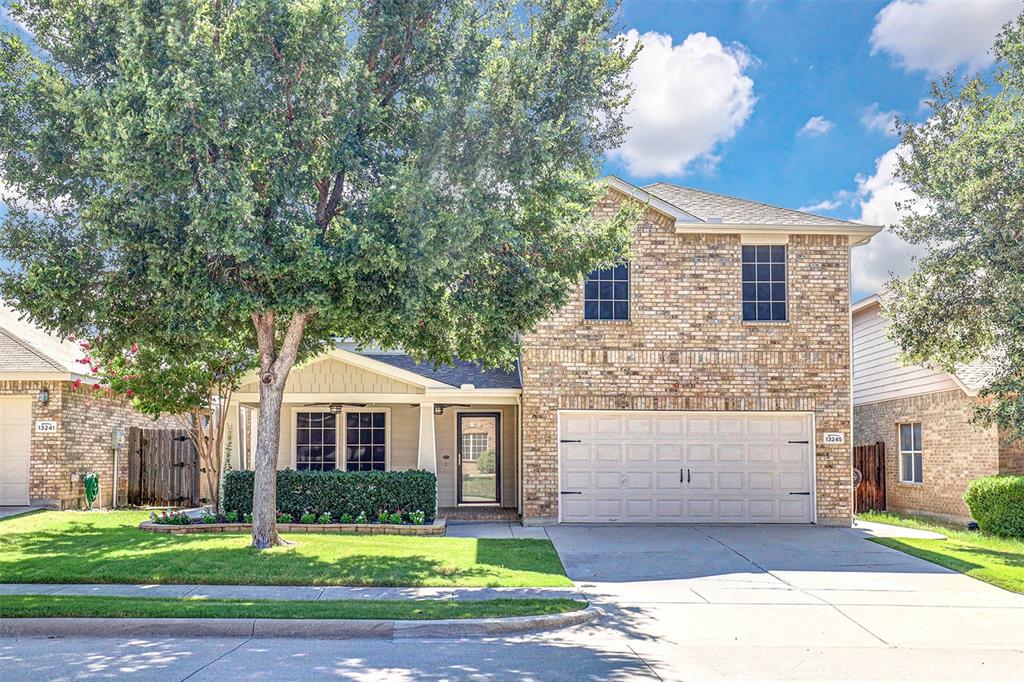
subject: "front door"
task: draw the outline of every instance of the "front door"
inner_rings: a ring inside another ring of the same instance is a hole
[[[457,452],[458,458],[457,483],[459,504],[496,504],[500,502],[500,461],[501,455],[500,432],[500,414],[496,412],[464,412],[457,415]]]

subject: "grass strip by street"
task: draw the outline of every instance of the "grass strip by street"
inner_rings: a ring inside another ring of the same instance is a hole
[[[33,595],[0,595],[0,617],[10,618],[196,618],[325,619],[384,620],[429,620],[512,617],[557,614],[587,608],[587,602],[561,598],[549,599],[502,599],[478,601],[434,600],[403,600],[389,601],[365,600],[296,601],[84,596]]]
[[[0,577],[8,583],[105,583],[357,586],[496,587],[572,587],[553,545],[547,540],[491,539],[326,533],[284,535],[295,544],[261,551],[249,548],[249,535],[224,533],[178,536],[146,533],[136,528],[149,514],[137,511],[97,512],[36,512],[0,520]]]
[[[1024,592],[1024,540],[994,536],[977,531],[968,531],[952,525],[935,522],[924,519],[879,512],[868,512],[857,516],[862,520],[937,532],[947,536],[945,540],[934,540],[910,538],[870,538],[874,542],[889,547],[1014,592]]]

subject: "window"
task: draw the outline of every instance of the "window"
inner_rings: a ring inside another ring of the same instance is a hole
[[[326,412],[298,412],[296,418],[296,470],[335,470],[337,447],[336,448],[337,418],[335,414]]]
[[[468,461],[476,461],[480,454],[488,449],[489,437],[488,433],[464,433],[462,436],[463,441],[462,446],[462,459]]]
[[[384,412],[346,412],[345,416],[346,430],[345,442],[346,446],[346,467],[348,471],[366,471],[375,470],[384,471],[386,467],[386,416]]]
[[[596,270],[588,275],[584,288],[584,319],[591,320],[629,320],[629,268],[626,263],[615,267]]]
[[[787,321],[786,247],[780,245],[766,246],[751,246],[743,245],[742,250],[742,312],[744,321]]]
[[[904,483],[923,483],[922,466],[922,423],[899,424],[900,448],[900,481]]]

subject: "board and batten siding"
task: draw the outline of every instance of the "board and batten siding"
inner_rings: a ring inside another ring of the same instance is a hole
[[[853,356],[853,404],[858,405],[918,395],[960,389],[959,384],[947,373],[930,369],[921,365],[904,366],[899,363],[899,350],[897,345],[885,335],[889,322],[881,315],[879,306],[875,305],[854,313],[852,322]]]

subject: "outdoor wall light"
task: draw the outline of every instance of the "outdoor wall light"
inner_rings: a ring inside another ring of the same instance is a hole
[[[44,387],[39,390],[38,395],[38,400],[41,404],[46,405],[49,400],[49,393],[48,388]]]
[[[434,415],[438,416],[443,415],[444,410],[444,406],[442,405],[436,405],[433,407],[433,411]]]

